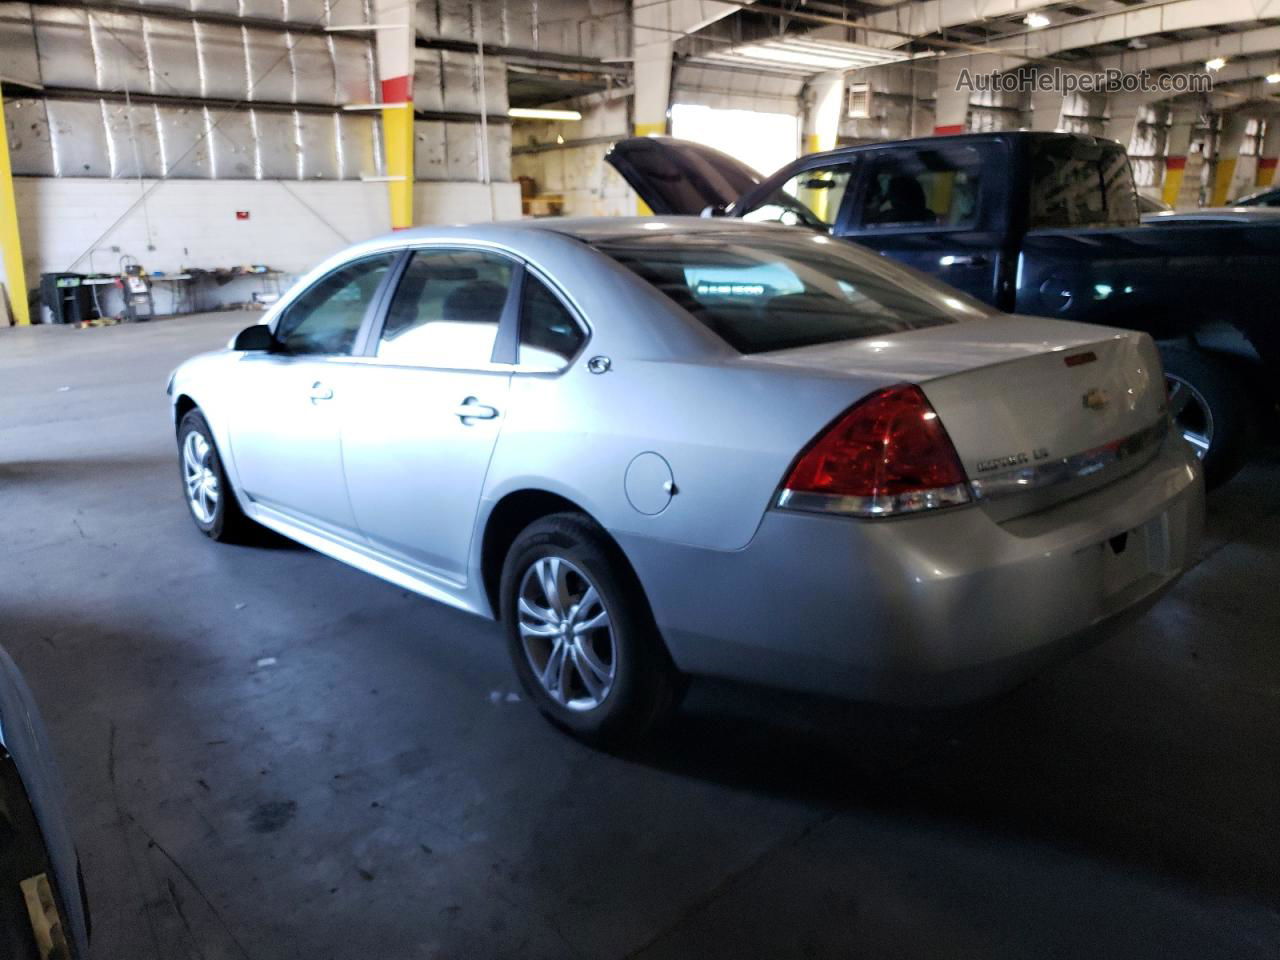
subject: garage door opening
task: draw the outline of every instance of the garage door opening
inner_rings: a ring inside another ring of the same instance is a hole
[[[764,175],[768,175],[799,156],[799,120],[794,114],[768,113],[736,109],[719,109],[700,105],[676,103],[671,109],[671,128],[673,137],[694,141],[722,151],[740,160]]]

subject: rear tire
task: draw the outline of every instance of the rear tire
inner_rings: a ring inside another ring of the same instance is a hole
[[[178,432],[179,467],[183,496],[194,523],[201,532],[215,541],[242,543],[251,537],[257,526],[242,511],[236,494],[227,477],[211,431],[203,415],[197,410],[191,410],[180,421]]]
[[[1171,347],[1163,350],[1162,354],[1170,398],[1170,412],[1176,431],[1182,433],[1201,458],[1207,487],[1214,488],[1231,479],[1244,464],[1252,444],[1254,420],[1250,394],[1239,377],[1224,360],[1199,349],[1184,347]]]
[[[665,649],[637,579],[617,548],[591,520],[578,513],[559,513],[537,520],[518,535],[507,554],[500,583],[501,616],[506,626],[512,662],[527,694],[552,723],[587,743],[602,747],[619,747],[640,739],[677,708],[686,684]]]

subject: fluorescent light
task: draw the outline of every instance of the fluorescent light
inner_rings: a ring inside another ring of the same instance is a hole
[[[895,51],[835,40],[815,40],[804,37],[787,37],[781,39],[756,42],[719,50],[703,55],[700,59],[724,63],[806,74],[836,70],[846,70],[907,59],[908,55]]]
[[[1265,79],[1268,84],[1280,84],[1280,71],[1266,75]]]
[[[1049,17],[1044,14],[1037,12],[1031,12],[1024,18],[1023,23],[1032,29],[1039,29],[1050,25],[1051,21]]]
[[[513,107],[508,110],[508,116],[512,118],[525,119],[535,119],[573,121],[581,120],[581,112],[574,110],[531,108],[519,108]]]
[[[1207,71],[1213,72],[1220,71],[1226,65],[1227,61],[1225,57],[1215,57],[1205,62],[1204,66]]]

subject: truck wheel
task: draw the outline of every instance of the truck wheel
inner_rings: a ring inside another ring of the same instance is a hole
[[[580,739],[600,747],[619,747],[638,740],[675,709],[684,690],[684,678],[671,662],[637,580],[618,551],[597,526],[581,514],[560,513],[536,521],[517,537],[506,558],[500,585],[501,614],[507,630],[512,660],[525,690],[548,720]]]
[[[1226,362],[1213,355],[1194,348],[1176,347],[1165,349],[1162,354],[1168,390],[1170,414],[1174,427],[1194,449],[1202,461],[1207,488],[1213,488],[1227,482],[1242,466],[1250,449],[1253,432],[1253,415],[1248,394]]]

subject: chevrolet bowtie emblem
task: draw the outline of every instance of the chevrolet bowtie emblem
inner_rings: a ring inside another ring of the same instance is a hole
[[[1109,402],[1109,397],[1105,390],[1098,388],[1091,388],[1082,397],[1083,406],[1088,409],[1093,410],[1101,410],[1108,406]]]

